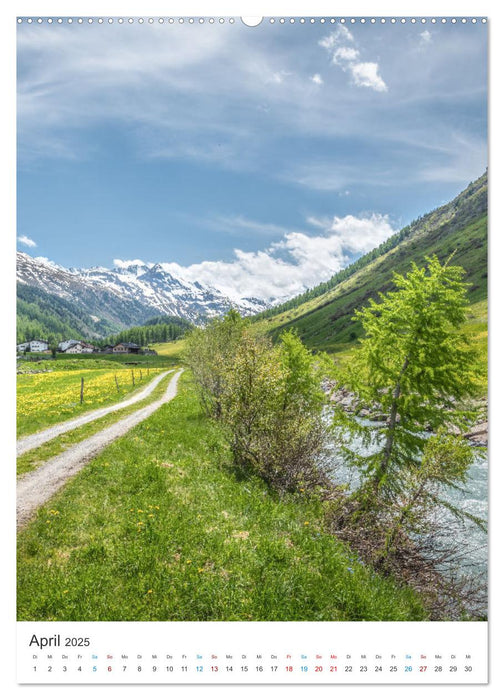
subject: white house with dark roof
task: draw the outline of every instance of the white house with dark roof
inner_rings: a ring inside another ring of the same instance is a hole
[[[17,345],[17,351],[20,352],[28,351],[29,352],[45,352],[49,350],[49,345],[47,340],[36,339]]]
[[[83,351],[83,347],[80,341],[74,341],[69,345],[68,345],[65,351],[64,350],[65,354],[81,354]]]
[[[65,340],[60,342],[58,345],[58,350],[61,352],[66,352],[67,348],[74,344],[80,342],[74,339],[68,339],[70,340]]]
[[[58,350],[61,352],[66,352],[67,348],[68,348],[75,343],[77,343],[80,341],[76,340],[72,340],[62,340],[61,343],[58,343]]]

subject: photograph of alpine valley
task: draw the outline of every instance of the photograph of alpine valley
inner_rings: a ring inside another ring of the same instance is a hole
[[[487,42],[485,21],[358,21],[335,18],[266,18],[253,28],[238,18],[72,18],[18,19],[17,436],[17,619],[25,621],[465,621],[487,619]]]

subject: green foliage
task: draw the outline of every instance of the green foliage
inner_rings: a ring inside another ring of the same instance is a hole
[[[116,329],[107,321],[95,321],[77,305],[40,289],[24,284],[17,284],[17,343],[23,342],[37,338],[47,338],[50,343],[57,342],[64,338],[79,337],[86,337],[95,338]]]
[[[414,486],[421,485],[427,482],[436,482],[436,484],[458,488],[461,484],[466,482],[467,476],[467,471],[473,456],[473,451],[468,442],[459,436],[452,435],[447,432],[446,428],[442,428],[427,441],[419,469],[414,471],[410,477]],[[428,497],[433,496],[429,492]]]
[[[144,325],[130,328],[117,332],[120,325],[104,319],[96,320],[76,304],[36,287],[23,284],[17,284],[17,343],[38,338],[47,338],[51,344],[56,344],[65,338],[87,338],[96,344],[114,344],[118,342],[134,342],[143,346],[153,343],[171,341],[180,337],[193,325],[186,320],[175,316],[163,315],[146,320]],[[125,317],[123,323],[128,323]]]
[[[219,417],[222,411],[222,395],[225,389],[225,384],[229,366],[231,365],[246,326],[248,322],[240,317],[238,312],[232,309],[221,319],[214,319],[205,329],[195,328],[186,336],[185,345],[182,355],[184,363],[191,368],[199,393],[201,402],[208,416]]]
[[[294,332],[283,333],[278,345],[274,347],[269,339],[251,332],[248,324],[234,311],[230,311],[223,320],[215,320],[206,329],[195,329],[186,339],[185,362],[192,369],[203,407],[208,415],[221,420],[226,429],[235,462],[245,472],[259,475],[280,492],[311,489],[324,483],[321,463],[324,452],[324,429],[321,413],[325,397],[320,388],[320,375],[316,368],[315,361]]]
[[[320,388],[320,379],[311,356],[294,333],[290,332],[282,336],[278,345],[273,347],[267,339],[244,333],[232,363],[227,368],[225,387],[222,398],[222,419],[228,430],[232,452],[236,463],[249,472],[258,474],[279,491],[313,490],[325,483],[322,465],[325,452],[325,428],[320,415],[325,398]]]
[[[458,266],[441,265],[436,257],[427,258],[427,267],[420,268],[413,263],[411,271],[406,276],[394,275],[394,283],[397,290],[381,296],[381,304],[371,300],[368,306],[357,312],[366,334],[347,371],[346,382],[358,398],[357,412],[364,406],[371,407],[385,419],[384,423],[368,427],[351,420],[344,420],[344,427],[364,437],[368,444],[373,444],[375,448],[369,456],[356,458],[365,474],[363,491],[381,492],[381,496],[391,500],[403,492],[409,472],[421,463],[422,453],[426,439],[424,431],[428,428],[435,433],[448,422],[461,427],[466,424],[469,413],[459,408],[460,401],[474,393],[478,385],[478,359],[475,350],[464,334],[459,331],[466,317],[466,286],[463,282],[464,271]]]
[[[164,325],[168,325],[172,324],[180,327],[185,329],[189,329],[193,327],[193,324],[185,319],[178,316],[164,314],[162,315],[156,316],[146,320],[143,325],[146,326]]]
[[[404,486],[402,490],[401,499],[389,512],[390,521],[383,549],[378,557],[383,561],[393,552],[397,540],[403,532],[422,534],[429,531],[431,526],[432,512],[439,507],[444,507],[457,517],[463,519],[468,517],[479,526],[486,529],[483,521],[458,508],[443,498],[443,489],[447,487],[458,489],[466,482],[468,470],[473,457],[473,450],[464,438],[448,434],[445,428],[441,428],[439,432],[427,440],[420,463],[416,468],[407,471],[404,478]]]
[[[298,404],[300,411],[310,412],[314,410],[318,412],[325,401],[325,397],[321,389],[321,372],[317,371],[317,362],[302,343],[296,331],[291,329],[280,335],[280,364],[285,374],[284,390],[282,396],[282,406],[286,409],[289,405]]]
[[[114,345],[120,342],[133,342],[143,347],[156,343],[162,343],[175,340],[181,337],[189,330],[193,327],[189,321],[175,316],[162,316],[147,320],[144,325],[130,328],[121,331],[104,339],[101,343],[101,345],[109,344]]]
[[[441,263],[433,256],[422,269],[413,263],[407,276],[394,276],[395,291],[380,295],[381,304],[373,300],[356,314],[365,330],[365,338],[341,371],[341,378],[351,391],[352,408],[340,406],[334,415],[337,432],[342,442],[347,465],[360,470],[359,484],[353,491],[343,494],[337,505],[334,522],[335,531],[379,571],[398,576],[421,589],[435,619],[485,618],[486,598],[483,577],[478,573],[462,574],[461,567],[465,553],[461,551],[457,519],[468,520],[484,529],[484,522],[454,505],[448,494],[448,489],[462,489],[473,457],[473,448],[464,438],[452,434],[456,428],[463,429],[474,416],[470,399],[481,387],[481,362],[477,347],[461,329],[466,322],[467,286],[463,281],[464,272],[460,267]],[[360,443],[357,453],[352,441],[356,437]],[[438,528],[442,528],[444,539],[440,542]],[[370,414],[373,421],[361,418]]]

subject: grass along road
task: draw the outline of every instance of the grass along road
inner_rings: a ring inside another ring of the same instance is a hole
[[[179,370],[172,378],[164,395],[158,400],[118,421],[111,426],[95,434],[47,462],[37,470],[26,475],[19,480],[17,486],[17,528],[22,527],[31,517],[35,510],[55,494],[68,479],[79,471],[94,457],[108,445],[133,427],[147,418],[165,403],[174,398],[176,394],[178,380],[183,370]]]
[[[17,437],[29,435],[65,420],[74,418],[91,410],[109,406],[131,396],[142,386],[148,384],[153,377],[169,367],[149,368],[145,371],[137,367],[129,369],[116,365],[117,369],[93,369],[76,367],[76,370],[58,369],[42,373],[18,375],[17,380]],[[83,389],[81,402],[81,389]]]
[[[75,418],[53,426],[37,433],[18,439],[16,446],[17,457],[28,451],[36,448],[60,435],[104,416],[132,405],[148,397],[161,381],[165,377],[174,370],[170,370],[162,373],[157,376],[145,387],[126,400],[120,402],[107,407],[97,409]]]
[[[280,498],[258,478],[243,479],[235,472],[221,427],[204,416],[187,372],[182,375],[176,400],[162,406],[151,417],[111,444],[38,511],[36,516],[18,535],[18,620],[141,620],[420,620],[429,618],[418,596],[411,590],[377,574],[361,564],[351,551],[323,529],[327,506],[303,493]]]
[[[41,467],[45,462],[85,439],[109,426],[137,410],[160,398],[165,392],[171,377],[169,372],[159,383],[149,396],[141,401],[97,419],[58,436],[40,446],[26,452],[16,459],[16,469],[17,477]]]

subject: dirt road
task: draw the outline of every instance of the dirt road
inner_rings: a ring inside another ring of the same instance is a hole
[[[57,492],[65,483],[68,479],[82,469],[85,465],[108,445],[147,418],[165,403],[176,397],[178,380],[183,370],[179,370],[171,380],[163,396],[147,406],[129,415],[112,425],[70,448],[61,454],[51,459],[35,471],[27,474],[18,480],[17,487],[17,529],[21,528],[32,516],[38,508]]]
[[[39,432],[19,439],[16,444],[16,452],[18,457],[30,450],[34,449],[58,436],[111,413],[120,410],[136,403],[148,397],[152,392],[167,375],[174,370],[163,372],[139,392],[128,399],[104,408],[94,410],[90,412],[75,418],[56,425]]]

